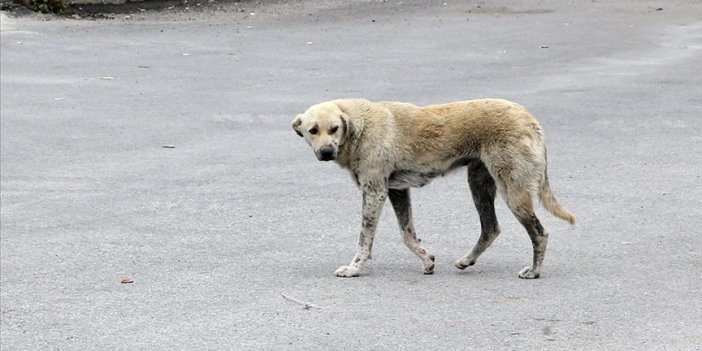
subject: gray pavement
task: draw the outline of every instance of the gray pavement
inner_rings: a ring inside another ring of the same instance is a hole
[[[699,271],[702,264],[702,6],[699,1],[530,2],[509,0],[493,2],[416,2],[381,1],[281,2],[247,5],[245,12],[218,9],[146,11],[99,21],[3,16],[1,35],[0,135],[1,139],[0,349],[9,350],[702,350],[702,284]],[[351,259],[360,225],[360,194],[344,170],[319,161],[289,126],[293,117],[315,102],[342,97],[408,101],[423,104],[484,97],[508,98],[527,106],[541,121],[548,139],[551,184],[558,199],[579,217],[575,229],[540,210],[540,217],[552,234],[541,280],[519,280],[516,273],[531,260],[530,240],[500,200],[497,207],[503,233],[475,266],[460,272],[451,265],[476,242],[480,225],[461,171],[413,192],[418,234],[437,257],[436,274],[424,277],[419,260],[404,247],[389,204],[384,210],[374,248],[374,261],[358,279],[336,279],[334,270]],[[308,309],[283,298],[282,294],[318,306]]]

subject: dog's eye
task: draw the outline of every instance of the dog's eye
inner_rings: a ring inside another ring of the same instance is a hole
[[[337,133],[335,132],[338,130],[338,126],[333,126],[335,127],[332,127],[330,131],[331,131],[331,134]]]
[[[309,130],[309,133],[314,135],[317,134],[318,130],[317,128],[313,128]]]

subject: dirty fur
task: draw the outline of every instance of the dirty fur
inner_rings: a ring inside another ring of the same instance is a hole
[[[539,278],[548,238],[548,234],[534,213],[533,199],[538,198],[547,210],[557,217],[575,225],[575,216],[559,204],[551,191],[546,170],[546,151],[543,131],[537,120],[523,107],[513,102],[499,99],[482,99],[419,107],[410,103],[392,102],[371,102],[360,98],[324,102],[313,106],[293,120],[292,127],[312,148],[317,158],[322,161],[334,161],[350,172],[352,177],[363,193],[362,210],[362,224],[355,256],[349,265],[340,267],[335,273],[341,277],[357,277],[370,257],[374,235],[383,204],[389,198],[397,217],[404,243],[422,261],[424,274],[433,274],[435,257],[421,245],[413,226],[409,188],[425,186],[435,178],[464,167],[468,168],[468,181],[473,199],[481,221],[481,236],[471,251],[453,264],[460,269],[471,266],[501,232],[493,209],[495,196],[498,192],[530,236],[533,248],[533,262],[518,273],[520,278]]]

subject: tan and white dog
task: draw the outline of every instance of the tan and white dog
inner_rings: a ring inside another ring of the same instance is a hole
[[[550,189],[546,169],[546,152],[543,132],[537,120],[523,107],[513,102],[497,99],[481,99],[420,107],[408,103],[392,102],[371,102],[360,98],[324,102],[313,106],[295,118],[291,126],[312,148],[320,161],[335,161],[342,167],[350,171],[352,177],[362,191],[362,227],[355,256],[349,265],[340,267],[334,274],[341,277],[358,276],[364,264],[370,258],[376,226],[385,200],[389,198],[397,217],[406,246],[422,260],[424,274],[433,274],[435,257],[420,244],[413,225],[409,188],[423,186],[436,177],[467,165],[469,187],[481,221],[481,235],[471,252],[456,261],[455,266],[461,269],[471,266],[496,238],[500,231],[494,208],[495,194],[499,192],[513,213],[529,234],[533,247],[533,262],[518,273],[520,278],[539,278],[549,235],[535,215],[532,199],[537,196],[546,209],[559,218],[575,224],[575,216],[559,205]]]

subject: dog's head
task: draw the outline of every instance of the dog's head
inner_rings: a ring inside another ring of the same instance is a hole
[[[345,143],[355,132],[355,128],[348,114],[335,102],[326,102],[311,107],[304,113],[297,116],[292,122],[292,126],[295,131],[300,137],[304,137],[307,143],[312,147],[317,158],[321,161],[331,161],[337,158],[339,151],[339,147]]]

